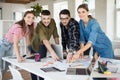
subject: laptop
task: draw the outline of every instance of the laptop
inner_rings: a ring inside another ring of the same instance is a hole
[[[63,59],[63,55],[62,46],[61,45],[53,44],[51,45],[53,49],[61,60]]]
[[[67,70],[66,74],[69,75],[90,75],[93,68],[93,66],[92,62],[88,63],[85,62],[84,64],[89,64],[87,65],[83,65],[76,67],[72,66],[74,67],[68,67]]]

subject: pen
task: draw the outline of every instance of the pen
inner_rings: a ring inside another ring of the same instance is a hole
[[[62,60],[57,60],[60,62],[62,62]]]
[[[71,67],[71,65],[74,61],[74,59],[72,59],[69,64],[69,67]]]

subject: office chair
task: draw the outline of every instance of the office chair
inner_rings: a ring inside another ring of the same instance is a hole
[[[9,67],[10,71],[12,75],[13,79],[9,79],[12,80],[24,80],[22,77],[21,73],[16,69],[11,67],[10,65]]]

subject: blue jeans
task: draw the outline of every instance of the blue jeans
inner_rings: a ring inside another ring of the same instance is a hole
[[[0,39],[0,66],[1,70],[3,70],[3,66],[2,63],[3,65],[2,58],[2,57],[11,56],[12,56],[13,52],[13,43],[8,42],[6,39],[2,39],[1,41]],[[5,66],[4,65],[4,67],[5,67]]]
[[[44,45],[40,45],[38,51],[36,52],[33,50],[31,46],[28,46],[28,48],[32,54],[35,53],[39,53],[41,55],[41,59],[42,58],[46,57],[47,50],[45,46]],[[32,80],[37,80],[37,76],[35,74],[31,73],[31,76]],[[44,78],[40,77],[39,76],[39,80],[44,80]]]

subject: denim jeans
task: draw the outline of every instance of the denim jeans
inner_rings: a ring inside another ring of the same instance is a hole
[[[39,53],[41,55],[41,59],[42,58],[46,57],[47,50],[45,46],[44,45],[40,45],[38,51],[36,52],[33,50],[31,46],[28,46],[28,50],[33,54],[35,53]],[[37,76],[35,74],[31,73],[31,76],[32,80],[37,80]],[[44,80],[44,78],[40,77],[39,76],[39,80]]]
[[[2,63],[3,65],[2,58],[2,57],[11,56],[12,56],[13,52],[13,44],[9,42],[5,39],[2,39],[0,42],[0,66],[1,70],[3,70],[3,66]]]

